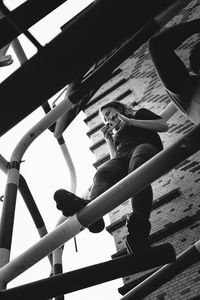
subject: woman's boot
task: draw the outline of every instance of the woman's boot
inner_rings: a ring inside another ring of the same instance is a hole
[[[88,204],[91,201],[83,199],[68,191],[63,189],[61,189],[56,191],[54,195],[54,199],[56,202],[56,207],[60,210],[61,210],[64,216],[69,217],[73,215]],[[88,227],[89,231],[93,233],[97,233],[101,232],[104,228],[105,226],[103,218],[101,218]]]
[[[149,240],[149,236],[151,228],[151,224],[148,218],[141,214],[141,213],[134,211],[127,219],[127,223],[126,223],[128,231],[128,236],[127,234],[126,241],[127,251],[130,253],[136,253],[140,252],[147,251],[150,246]]]

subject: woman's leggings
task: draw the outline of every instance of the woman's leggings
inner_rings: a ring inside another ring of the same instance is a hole
[[[157,34],[150,39],[149,44],[149,53],[152,59],[153,63],[160,78],[164,86],[169,90],[177,94],[181,93],[188,82],[190,77],[189,73],[186,67],[179,57],[176,55],[175,50],[177,48],[188,38],[192,35],[196,33],[200,33],[200,19],[195,20],[177,25]]]
[[[128,153],[128,154],[111,159],[107,162],[96,172],[91,190],[89,196],[89,200],[93,200],[108,189],[113,185],[130,173],[136,169],[152,157],[158,152],[156,148],[150,144],[141,144]],[[151,210],[153,197],[152,187],[150,185],[137,194],[133,196],[131,201],[132,205],[133,211],[137,211],[146,217],[149,218]]]

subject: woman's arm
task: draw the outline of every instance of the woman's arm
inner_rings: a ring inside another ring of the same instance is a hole
[[[110,139],[105,139],[108,146],[109,151],[111,159],[112,158],[116,157],[115,156],[115,148],[112,138]]]
[[[141,128],[155,131],[160,132],[166,132],[168,129],[168,125],[166,121],[162,118],[158,119],[145,120],[135,119],[130,119],[120,114],[118,116],[122,123],[122,126],[126,125],[131,126],[135,126]]]
[[[101,130],[103,134],[105,140],[107,144],[110,155],[111,158],[115,157],[115,148],[112,136],[111,137],[111,133],[108,127],[106,126],[104,126]]]

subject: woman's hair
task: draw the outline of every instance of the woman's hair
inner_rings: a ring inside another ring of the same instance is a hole
[[[100,106],[99,112],[101,113],[104,108],[114,108],[121,114],[127,117],[133,117],[133,116],[135,112],[131,107],[130,105],[124,104],[120,102],[116,101],[112,101],[107,103],[106,104],[101,107]]]
[[[200,42],[198,42],[192,49],[190,53],[190,57],[189,58],[191,70],[195,73],[199,75],[200,73]]]

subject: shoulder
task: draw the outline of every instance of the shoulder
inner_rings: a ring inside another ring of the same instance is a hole
[[[155,113],[150,110],[149,110],[145,108],[140,108],[135,114],[135,118],[150,119],[160,119],[161,117]]]
[[[145,108],[141,108],[137,110],[136,113],[137,114],[141,114],[146,113],[151,111]]]

